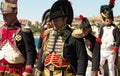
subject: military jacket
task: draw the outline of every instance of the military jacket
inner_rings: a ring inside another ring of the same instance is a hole
[[[104,46],[102,46],[102,49],[103,47],[107,46],[106,49],[108,47],[114,46],[118,48],[120,43],[120,32],[119,31],[119,29],[114,24],[111,24],[110,26],[107,26],[105,25],[100,28],[100,33],[99,36],[101,39],[102,40],[102,45],[103,45],[103,43],[106,43]],[[109,34],[108,36],[107,34]],[[109,39],[107,37],[109,37]],[[106,34],[106,35],[105,34]],[[104,37],[104,38],[103,38]],[[109,41],[108,40],[109,40]],[[108,43],[107,43],[108,42]],[[116,51],[117,51],[117,50]]]
[[[62,47],[58,47],[60,49],[56,50],[53,50],[44,48],[45,47],[52,47],[52,49],[54,45],[52,46],[46,46],[45,43],[45,41],[43,47],[40,51],[39,56],[37,67],[38,70],[43,71],[43,70],[45,66],[44,61],[45,63],[45,59],[44,57],[50,56],[48,55],[52,52],[55,52],[60,56],[67,62],[69,63],[67,64],[71,65],[70,67],[72,68],[73,72],[77,74],[78,75],[85,75],[85,73],[87,65],[87,55],[85,47],[84,40],[82,38],[80,39],[75,38],[71,36],[71,32],[72,33],[70,28],[67,27],[61,30],[51,30],[48,34],[46,40],[46,41],[48,40],[50,41],[49,39],[52,38],[56,37],[54,38],[56,38],[57,35],[53,37],[51,36],[50,36],[53,32],[51,31],[57,32],[55,33],[60,33],[58,34],[59,36],[57,37],[61,39],[59,41],[58,39],[58,42],[62,40],[63,40],[63,42]],[[57,44],[55,45],[54,49],[56,49],[58,48],[56,48]],[[50,40],[52,41],[51,42],[55,40]],[[55,42],[56,43],[57,43],[57,41]],[[45,53],[47,54],[44,54]]]
[[[7,43],[5,42],[9,42],[10,46],[12,46],[13,50],[17,50],[18,54],[22,54],[23,58],[24,58],[25,62],[26,65],[30,65],[33,66],[35,62],[36,56],[36,50],[34,40],[33,35],[31,30],[27,31],[29,30],[23,29],[21,28],[21,24],[20,23],[16,23],[15,26],[10,27],[6,25],[3,25],[0,29],[1,32],[0,37],[0,48],[5,47],[3,46]],[[9,50],[7,50],[8,52],[9,54]],[[13,62],[16,63],[18,62]]]
[[[101,39],[100,38],[96,38],[94,35],[90,34],[88,34],[85,38],[85,44],[87,49],[88,61],[89,59],[92,63],[92,70],[99,70],[100,60],[100,51]]]

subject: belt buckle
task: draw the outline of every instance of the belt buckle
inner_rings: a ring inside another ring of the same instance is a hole
[[[54,71],[55,66],[53,65],[49,65],[49,69],[50,71]]]

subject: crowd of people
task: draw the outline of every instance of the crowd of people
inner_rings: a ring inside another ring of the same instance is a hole
[[[35,44],[33,34],[30,28],[31,27],[20,23],[17,18],[17,1],[19,0],[3,0],[1,4],[1,10],[5,24],[1,27],[0,28],[0,76],[105,76],[103,66],[104,64],[108,64],[109,74],[109,76],[116,76],[115,71],[115,69],[114,69],[117,64],[118,54],[118,48],[120,44],[120,34],[119,30],[115,25],[113,22],[114,21],[113,10],[112,10],[114,6],[115,2],[115,0],[110,0],[108,5],[102,5],[100,8],[100,14],[104,23],[104,24],[100,29],[99,35],[97,37],[91,33],[93,32],[90,24],[88,18],[81,15],[78,17],[80,17],[80,21],[79,28],[75,29],[71,29],[73,18],[73,14],[74,12],[72,7],[70,1],[66,0],[59,0],[55,1],[51,7],[44,12],[42,19],[42,24],[43,28],[38,42],[38,48],[37,46],[38,51],[39,52],[37,53]],[[39,53],[38,57],[38,59],[36,55]],[[36,67],[33,66],[36,65]]]

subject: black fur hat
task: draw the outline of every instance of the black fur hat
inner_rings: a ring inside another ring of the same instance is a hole
[[[83,17],[81,14],[79,17],[81,21],[80,26],[80,28],[91,28],[91,26],[88,19],[86,18],[88,17]]]
[[[59,0],[57,1],[52,5],[50,15],[50,19],[52,20],[56,18],[63,17],[63,18],[66,17],[68,18],[67,24],[71,24],[73,19],[73,9],[70,2],[67,0]]]
[[[100,13],[104,21],[106,18],[109,18],[113,20],[114,22],[113,10],[112,9],[114,6],[114,1],[116,0],[110,0],[109,5],[102,5],[100,8]]]
[[[107,18],[109,18],[113,20],[114,20],[113,14],[113,10],[107,5],[102,5],[104,6],[101,6],[100,12],[103,19],[104,20]]]

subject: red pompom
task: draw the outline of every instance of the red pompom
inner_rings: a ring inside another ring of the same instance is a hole
[[[115,0],[110,0],[109,2],[112,4],[114,4]]]
[[[83,15],[81,15],[79,16],[80,20],[83,20],[84,16],[83,18]]]

